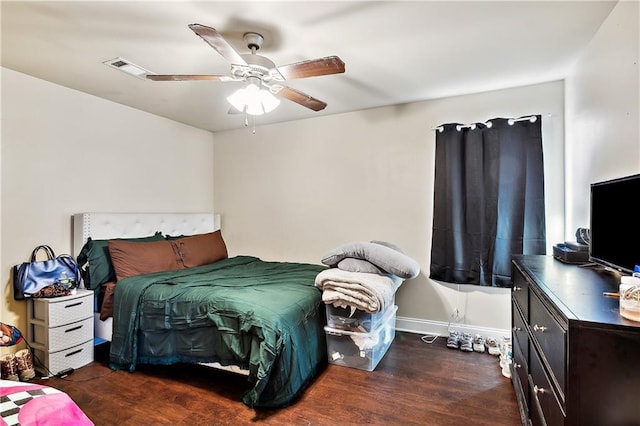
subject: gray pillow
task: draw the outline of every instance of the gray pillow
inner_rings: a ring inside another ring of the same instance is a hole
[[[366,260],[358,259],[349,257],[344,259],[337,263],[337,268],[343,270],[353,272],[371,273],[381,275],[386,275],[386,272],[377,267],[377,266]]]
[[[404,253],[399,247],[391,243],[384,241],[375,240],[371,240],[371,243],[380,244],[395,250],[401,253]]]
[[[401,278],[408,279],[414,278],[418,275],[420,270],[419,265],[415,260],[396,250],[387,246],[376,243],[368,242],[357,242],[343,245],[330,251],[322,258],[321,262],[327,266],[334,267],[341,261],[346,258],[352,258],[365,260],[369,262],[388,273],[393,274]]]

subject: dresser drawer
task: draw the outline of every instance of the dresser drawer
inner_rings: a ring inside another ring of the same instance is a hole
[[[84,320],[63,325],[56,327],[47,327],[43,324],[31,323],[32,331],[33,343],[42,345],[48,348],[49,351],[53,352],[65,349],[85,342],[93,338],[93,316]]]
[[[512,306],[512,325],[513,323],[512,332],[512,341],[516,342],[520,345],[523,354],[528,354],[529,348],[529,341],[528,332],[525,320],[522,318],[521,314],[517,308],[517,304]]]
[[[48,321],[48,327],[54,327],[85,319],[93,316],[93,303],[92,292],[88,292],[84,295],[79,297],[75,295],[51,299],[42,299],[30,301],[33,305],[32,319],[40,321]]]
[[[522,312],[525,319],[528,319],[529,313],[529,284],[525,278],[519,273],[515,273],[513,276],[513,280],[512,295],[515,300],[519,306]]]
[[[540,410],[544,418],[541,423],[534,422],[534,424],[561,425],[565,425],[565,415],[558,397],[552,387],[549,379],[535,350],[532,350],[529,358],[530,380],[530,404],[533,411]]]
[[[522,402],[524,405],[523,409],[527,414],[529,411],[529,402],[530,396],[528,380],[528,365],[526,352],[523,352],[518,342],[519,341],[513,341],[513,352],[512,373],[513,381],[518,381],[519,387],[523,393]]]
[[[545,359],[553,375],[561,393],[562,402],[564,402],[565,389],[566,349],[566,330],[558,323],[536,295],[531,295],[530,302],[530,309],[529,326],[532,338],[537,342],[541,349]]]

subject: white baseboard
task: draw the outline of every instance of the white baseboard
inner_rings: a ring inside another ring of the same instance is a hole
[[[404,317],[396,317],[396,330],[401,331],[426,335],[448,337],[449,329],[449,322],[434,321]],[[467,332],[473,335],[478,334],[485,336],[491,336],[496,338],[512,336],[510,329],[498,329],[472,325],[468,324],[452,323],[450,328],[460,331]]]

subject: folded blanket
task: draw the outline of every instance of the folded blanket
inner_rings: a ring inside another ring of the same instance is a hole
[[[390,275],[386,276],[370,273],[345,271],[337,268],[330,268],[320,272],[315,278],[315,285],[323,291],[322,300],[327,304],[331,304],[336,307],[348,308],[352,310],[359,309],[372,314],[386,310],[393,302],[395,292],[403,281],[400,277]]]

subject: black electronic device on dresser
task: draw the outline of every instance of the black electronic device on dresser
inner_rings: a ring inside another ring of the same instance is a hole
[[[618,291],[618,275],[559,262],[551,256],[539,255],[516,255],[512,261],[512,327],[513,361],[510,367],[523,425],[640,425],[640,322],[633,322],[620,316],[618,298],[604,296],[605,292],[614,293]]]
[[[625,201],[635,199],[640,192],[640,174],[618,178],[590,184],[590,215],[589,244],[589,261],[594,262],[623,273],[630,274],[634,271],[634,266],[640,263],[640,244],[635,237],[640,220],[637,209]]]

